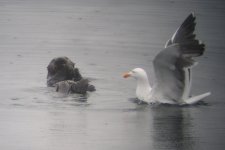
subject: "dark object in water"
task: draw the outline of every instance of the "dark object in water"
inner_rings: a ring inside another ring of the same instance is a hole
[[[87,92],[85,91],[95,91],[95,87],[92,85],[90,85],[88,79],[83,79],[83,78],[80,73],[78,68],[75,67],[75,63],[70,60],[69,58],[65,57],[60,57],[52,59],[47,68],[48,72],[47,77],[47,86],[52,87],[56,86],[57,88],[56,92],[57,91],[67,93],[78,93],[83,94]]]
[[[84,94],[88,91],[95,91],[95,89],[93,85],[89,85],[89,81],[86,79],[82,79],[79,81],[75,81],[77,82],[70,80],[61,81],[57,83],[56,84],[56,91],[59,92],[68,94],[73,93]]]

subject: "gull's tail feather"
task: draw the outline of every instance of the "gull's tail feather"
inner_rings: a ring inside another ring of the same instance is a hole
[[[208,96],[212,94],[209,92],[205,93],[200,95],[194,96],[190,98],[185,100],[184,103],[185,104],[194,104]]]

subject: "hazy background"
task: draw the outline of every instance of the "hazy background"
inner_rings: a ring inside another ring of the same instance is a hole
[[[225,102],[224,98],[225,84],[225,48],[224,44],[225,34],[225,1],[219,0],[88,0],[0,0],[0,116],[0,149],[5,150],[75,150],[89,149],[93,150],[150,150],[171,150],[223,150],[225,146]],[[158,52],[163,48],[165,43],[172,35],[176,29],[191,12],[195,12],[197,19],[196,33],[198,39],[202,40],[206,45],[205,55],[197,59],[200,64],[193,69],[193,94],[199,94],[209,91],[213,92],[211,96],[205,99],[206,105],[183,107],[162,106],[156,107],[136,104],[129,99],[135,97],[135,81],[131,79],[126,80],[121,77],[122,73],[136,67],[141,67],[147,70],[152,84],[154,80],[152,61]],[[66,56],[75,62],[85,77],[91,78],[92,82],[96,87],[97,91],[86,96],[74,95],[65,96],[57,93],[52,89],[46,87],[46,68],[51,59],[59,56]]]

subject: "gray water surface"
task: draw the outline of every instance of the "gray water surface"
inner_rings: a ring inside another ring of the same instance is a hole
[[[225,2],[221,0],[200,0],[182,1],[174,0],[169,1],[157,0],[19,0],[12,0],[8,1],[0,0],[0,116],[0,150],[7,150],[90,150],[166,150],[223,150],[225,146],[225,105],[224,101],[225,81],[225,73],[224,69],[225,59],[225,48],[224,44],[225,34]],[[193,69],[193,95],[211,91],[212,95],[204,100],[205,104],[185,107],[169,106],[157,106],[139,105],[131,100],[135,97],[135,81],[131,79],[126,80],[121,77],[123,73],[135,67],[141,67],[148,71],[151,85],[154,81],[152,61],[156,55],[163,47],[167,40],[186,17],[193,10],[197,17],[196,35],[206,44],[206,51],[204,56],[197,59],[200,64]],[[89,78],[96,87],[97,91],[84,96],[75,94],[66,96],[56,93],[54,89],[46,87],[46,67],[51,59],[60,56],[66,56],[75,62],[84,76]]]

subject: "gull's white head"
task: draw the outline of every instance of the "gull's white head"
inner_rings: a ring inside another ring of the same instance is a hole
[[[131,71],[126,73],[124,73],[123,77],[125,78],[132,77],[138,80],[141,79],[146,79],[147,77],[147,75],[144,69],[140,68],[136,68]]]
[[[151,87],[148,81],[147,73],[146,73],[144,69],[140,68],[136,68],[132,70],[133,71],[128,72],[123,75],[124,78],[132,77],[136,79],[137,81],[136,93],[136,97],[140,100],[147,102],[149,102],[149,97],[151,89]]]

